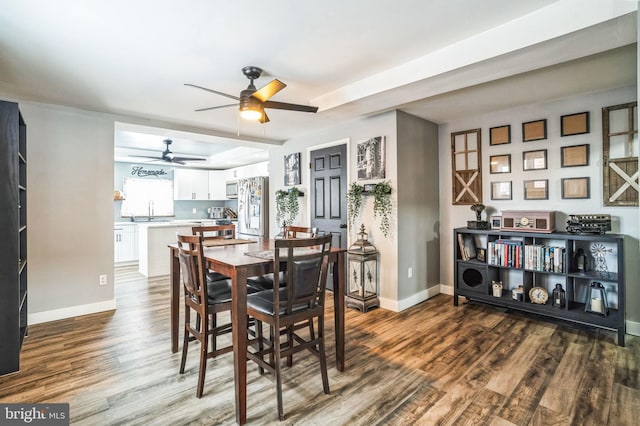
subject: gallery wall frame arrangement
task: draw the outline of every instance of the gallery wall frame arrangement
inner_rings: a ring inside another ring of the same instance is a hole
[[[490,174],[511,173],[511,155],[509,154],[490,156]]]
[[[301,153],[296,153],[288,154],[284,156],[284,167],[285,171],[284,178],[284,185],[287,186],[297,185],[301,184],[300,159]]]
[[[466,130],[451,133],[452,171],[452,205],[470,205],[482,203],[482,166],[481,143],[481,129],[476,129]]]
[[[548,200],[548,179],[538,179],[536,180],[526,180],[523,182],[524,192],[524,200]]]
[[[512,181],[500,181],[498,182],[491,182],[491,200],[512,200]]]
[[[561,168],[570,167],[589,166],[589,144],[583,144],[579,145],[567,146],[561,147]]]
[[[590,177],[578,177],[576,178],[565,178],[561,179],[561,187],[562,199],[590,199]]]
[[[583,112],[579,113],[571,114],[561,116],[561,137],[576,135],[585,134],[590,132],[590,127],[589,112]]]
[[[386,136],[379,136],[357,143],[357,174],[358,180],[384,179],[386,174]]]
[[[536,170],[543,170],[547,169],[547,149],[543,149],[539,150],[527,151],[523,152],[523,171]]]
[[[504,125],[490,128],[490,146],[496,145],[500,145],[507,144],[511,143],[511,125]]]
[[[540,119],[538,120],[522,123],[522,130],[523,142],[528,142],[547,139],[547,119]]]

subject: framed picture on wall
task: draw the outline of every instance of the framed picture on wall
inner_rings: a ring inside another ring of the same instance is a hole
[[[509,154],[502,155],[490,156],[490,174],[507,173],[511,173],[511,155]]]
[[[561,148],[561,167],[566,167],[589,166],[589,144],[582,144],[584,145],[566,146]]]
[[[561,116],[561,135],[562,137],[574,135],[585,134],[590,132],[589,119],[589,112],[583,112],[579,113]]]
[[[579,177],[577,178],[564,178],[561,180],[562,184],[562,199],[586,199],[590,198],[590,177]]]
[[[528,180],[524,181],[524,200],[548,200],[548,180],[544,179],[540,179],[538,180]]]
[[[378,136],[364,141],[357,144],[357,175],[359,180],[384,179],[386,172],[385,152],[386,148],[386,138],[382,136]]]
[[[490,128],[490,146],[497,145],[507,144],[511,143],[511,136],[510,125],[505,125],[501,126],[495,127]]]
[[[512,200],[512,181],[502,181],[500,182],[491,182],[491,200]]]
[[[542,150],[528,151],[523,152],[523,171],[534,170],[542,170],[547,169],[547,149]]]
[[[522,129],[523,141],[526,142],[547,139],[547,119],[542,119],[540,120],[526,122],[522,124]]]
[[[284,156],[284,168],[285,172],[284,177],[284,185],[287,186],[297,185],[301,184],[300,159],[300,153],[292,153]]]

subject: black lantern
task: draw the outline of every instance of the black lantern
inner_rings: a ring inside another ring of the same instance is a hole
[[[587,292],[587,297],[585,305],[585,312],[589,312],[594,313],[605,316],[608,314],[608,309],[606,293],[604,286],[599,282],[592,282]]]
[[[556,307],[563,308],[566,306],[566,292],[562,287],[561,283],[557,283],[555,289],[553,290],[552,297],[552,306]]]
[[[574,256],[574,267],[576,271],[580,272],[584,272],[588,270],[587,265],[587,258],[582,248],[578,248]]]
[[[378,286],[377,274],[378,250],[367,239],[367,234],[362,224],[356,242],[350,246],[347,252],[349,268],[348,273],[349,282],[347,295],[345,297],[345,302],[346,306],[356,308],[363,312],[369,311],[368,309],[379,306],[379,300],[377,294],[377,284]]]

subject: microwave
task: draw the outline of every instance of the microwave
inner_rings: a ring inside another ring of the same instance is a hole
[[[233,199],[239,198],[238,197],[238,181],[227,181],[226,184],[226,198]]]

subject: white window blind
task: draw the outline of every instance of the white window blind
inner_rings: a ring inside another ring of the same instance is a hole
[[[155,217],[162,216],[174,216],[173,184],[173,180],[167,179],[154,179],[124,178],[123,186],[124,200],[121,207],[121,217],[142,216],[146,217],[151,215]]]

